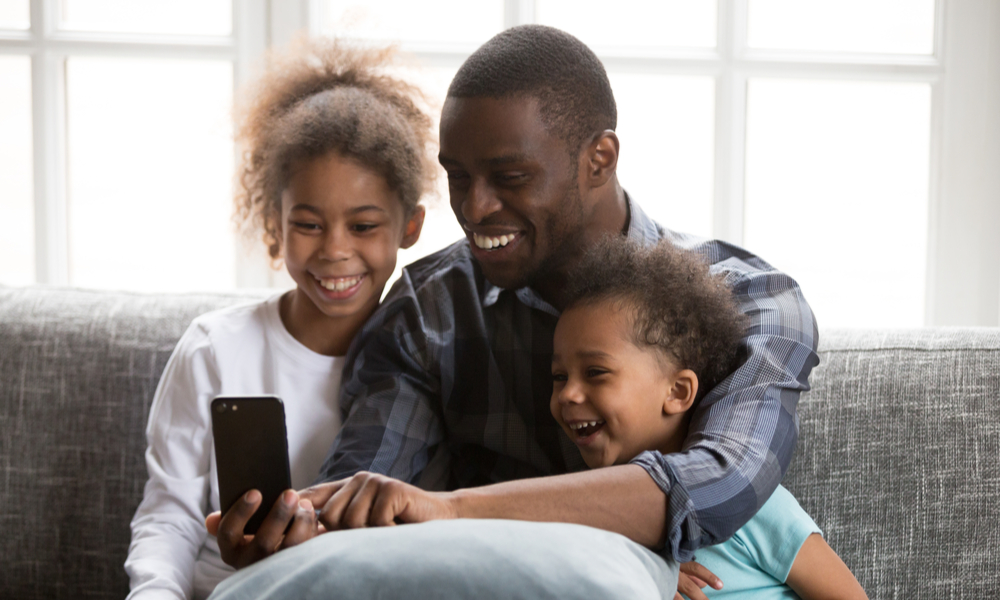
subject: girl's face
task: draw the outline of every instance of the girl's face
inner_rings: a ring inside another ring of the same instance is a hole
[[[316,317],[367,319],[378,304],[384,287],[395,267],[398,248],[410,247],[418,238],[423,215],[422,208],[408,221],[397,193],[391,190],[383,177],[358,162],[334,153],[298,164],[282,196],[282,244],[283,258],[288,272],[297,285],[297,293],[310,302],[293,302],[293,305],[309,307]]]
[[[697,391],[697,378],[693,372],[667,363],[655,349],[638,347],[630,341],[631,320],[628,314],[610,302],[573,306],[561,315],[555,331],[552,368],[553,388],[550,404],[551,413],[577,447],[590,468],[626,463],[643,451],[675,452],[680,450],[685,435],[683,418]]]

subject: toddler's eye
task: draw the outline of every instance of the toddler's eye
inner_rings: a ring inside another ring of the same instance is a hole
[[[608,373],[608,371],[604,369],[593,367],[591,367],[586,370],[587,377],[598,377],[604,375]]]
[[[568,379],[567,378],[566,374],[562,373],[553,373],[552,376],[552,380],[555,382],[564,382]]]

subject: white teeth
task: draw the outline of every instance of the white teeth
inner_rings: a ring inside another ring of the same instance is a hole
[[[328,290],[337,292],[346,290],[356,285],[364,277],[361,275],[352,277],[322,280],[319,281],[322,287]]]
[[[477,247],[488,250],[505,246],[515,238],[515,234],[504,235],[497,237],[484,236],[473,233],[473,241]]]
[[[579,430],[586,427],[590,426],[594,426],[599,423],[603,423],[603,421],[592,421],[588,422],[583,422],[569,425],[570,428],[574,430]]]

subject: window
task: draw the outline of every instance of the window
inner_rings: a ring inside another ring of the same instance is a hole
[[[0,242],[0,282],[7,284],[43,283],[150,291],[220,290],[236,287],[239,263],[230,219],[233,152],[230,118],[235,70],[241,60],[240,41],[250,33],[240,30],[240,4],[225,0],[136,1],[132,0],[3,0],[0,4],[0,83],[5,91],[0,102],[4,190],[0,216],[14,233]]]
[[[966,121],[977,90],[990,85],[994,107],[1000,99],[1000,60],[994,40],[992,62],[978,58],[989,53],[989,36],[1000,37],[1000,13],[968,0],[667,0],[661,1],[621,0],[611,9],[595,0],[520,0],[494,1],[473,14],[466,3],[440,1],[416,5],[397,1],[321,0],[314,16],[317,31],[396,41],[422,58],[430,72],[453,72],[473,48],[504,26],[536,22],[563,28],[590,45],[606,64],[619,107],[620,181],[649,214],[668,227],[744,245],[798,279],[822,326],[894,327],[933,324],[997,324],[1000,313],[1000,245],[971,214],[992,215],[1000,223],[1000,181],[991,173],[1000,162],[1000,122],[982,106],[975,113],[986,127],[971,137],[949,127],[951,114]],[[964,175],[941,163],[946,144],[980,144],[986,130],[992,154],[965,154],[975,162]],[[991,82],[972,92],[968,61],[984,63],[975,73]],[[975,285],[951,275],[956,265],[979,280]],[[941,217],[959,205],[966,214],[953,222]],[[972,251],[960,256],[955,246],[964,246]],[[444,212],[428,217],[431,222],[448,216]],[[446,76],[435,93],[444,95]]]
[[[535,21],[563,28],[588,43],[605,63],[619,104],[620,181],[649,214],[668,227],[745,245],[799,280],[822,326],[997,325],[1000,319],[1000,168],[1000,8],[973,0],[621,0],[612,9],[593,0],[429,0],[421,4],[400,0],[182,0],[0,0],[0,218],[10,233],[0,240],[0,284],[48,283],[155,290],[217,289],[289,285],[287,277],[269,270],[262,251],[246,256],[230,227],[232,151],[228,108],[233,90],[268,44],[284,44],[298,30],[399,43],[423,64],[406,72],[428,90],[436,115],[451,77],[468,54],[502,28]],[[421,243],[400,255],[402,265],[459,238],[443,184],[429,211]]]

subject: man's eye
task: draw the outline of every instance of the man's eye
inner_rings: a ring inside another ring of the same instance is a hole
[[[465,172],[461,171],[457,171],[449,170],[447,173],[447,177],[449,181],[458,181],[463,180],[468,178],[468,176]]]
[[[497,174],[496,179],[502,184],[506,184],[508,185],[521,183],[525,181],[528,177],[527,173],[519,172],[505,172]]]

